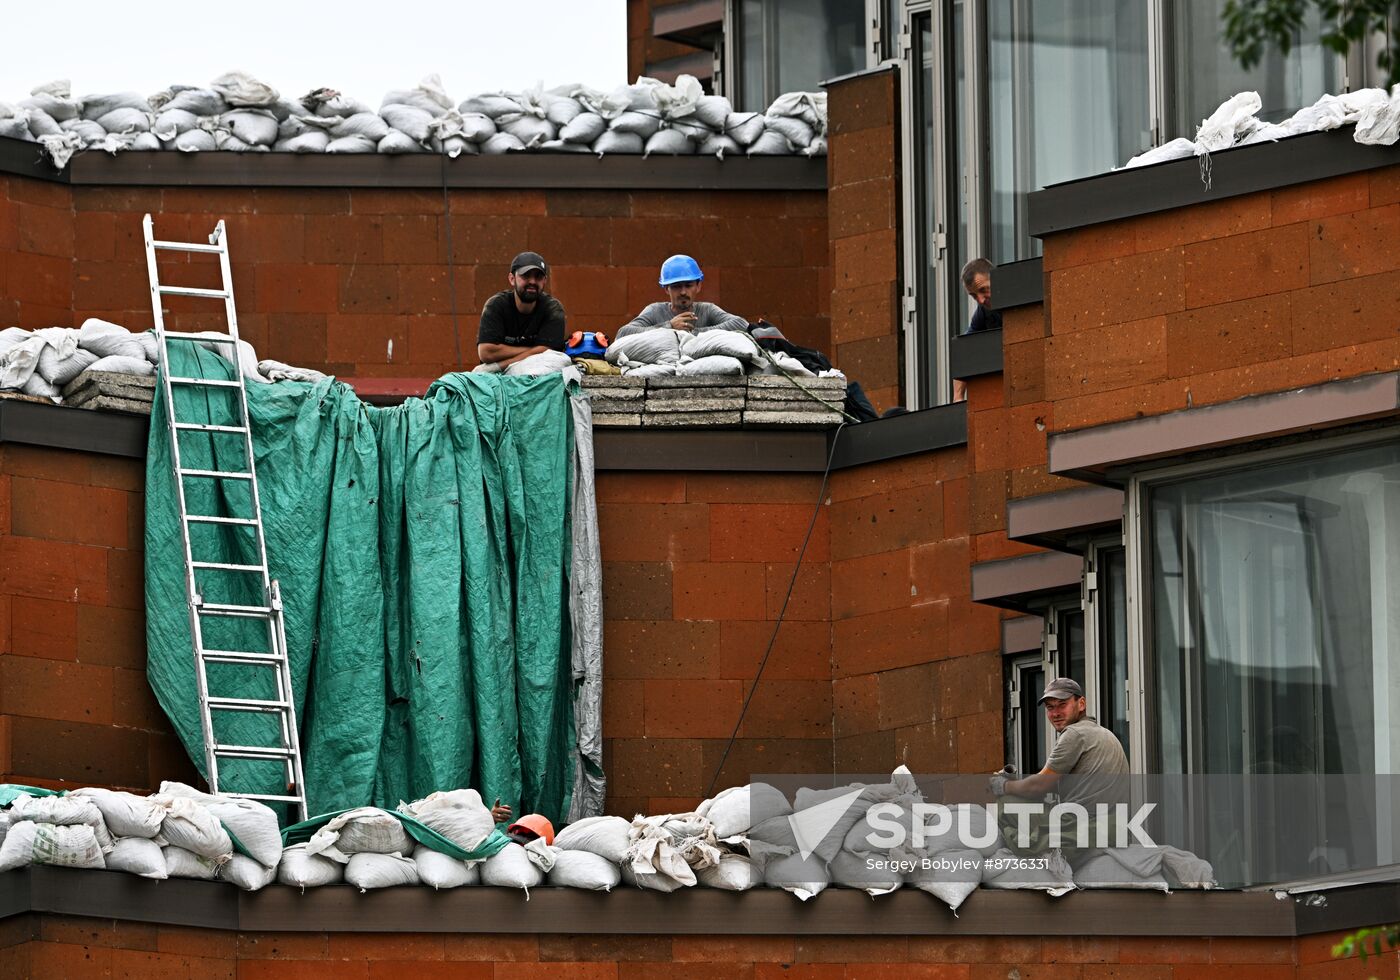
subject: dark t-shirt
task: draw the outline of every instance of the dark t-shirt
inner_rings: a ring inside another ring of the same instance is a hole
[[[988,310],[984,307],[979,305],[973,315],[969,325],[964,332],[965,335],[986,330],[1002,330],[1002,315],[1000,311]]]
[[[501,344],[517,347],[545,346],[556,351],[564,351],[566,314],[561,304],[551,296],[544,295],[536,302],[534,310],[528,315],[520,313],[515,304],[513,290],[507,289],[492,296],[483,307],[479,323],[478,344]]]

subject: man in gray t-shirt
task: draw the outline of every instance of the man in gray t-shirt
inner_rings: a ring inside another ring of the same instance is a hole
[[[631,321],[617,331],[616,340],[650,329],[661,327],[698,332],[714,329],[746,331],[749,323],[742,317],[728,313],[715,304],[698,301],[704,276],[697,262],[688,255],[676,255],[667,259],[662,265],[659,283],[667,293],[667,300],[648,305]]]
[[[1037,773],[1020,779],[1000,778],[994,792],[1026,797],[1042,797],[1056,787],[1064,776],[1071,776],[1060,789],[1061,801],[1079,803],[1092,808],[1093,803],[1113,803],[1126,802],[1128,763],[1121,744],[1113,734],[1086,714],[1087,707],[1081,686],[1071,678],[1057,678],[1047,683],[1040,701],[1046,706],[1047,718],[1057,734],[1055,744],[1043,769]]]

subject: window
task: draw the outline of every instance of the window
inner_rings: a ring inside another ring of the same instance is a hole
[[[740,41],[737,57],[737,84],[730,96],[739,110],[764,111],[780,93],[817,90],[819,82],[866,67],[865,0],[733,0],[739,29],[726,32]]]
[[[1008,674],[1007,746],[1008,760],[1022,775],[1039,771],[1048,755],[1047,742],[1047,725],[1039,703],[1046,679],[1043,662],[1039,653],[1016,657],[1010,662]]]
[[[1091,552],[1090,562],[1094,579],[1089,605],[1093,619],[1093,659],[1096,671],[1094,687],[1097,695],[1095,712],[1101,725],[1111,730],[1123,745],[1125,752],[1130,752],[1128,720],[1128,660],[1127,586],[1125,549],[1120,545],[1095,547]]]

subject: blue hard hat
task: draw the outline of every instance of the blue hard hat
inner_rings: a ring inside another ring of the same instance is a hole
[[[681,254],[672,256],[662,264],[659,284],[663,287],[683,282],[702,281],[704,277],[699,265],[691,256]]]

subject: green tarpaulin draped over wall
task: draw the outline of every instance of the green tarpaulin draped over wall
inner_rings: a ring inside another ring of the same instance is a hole
[[[579,757],[577,746],[594,742],[597,703],[575,715],[580,691],[594,692],[602,636],[593,622],[583,623],[588,657],[571,634],[571,576],[597,564],[597,555],[576,555],[574,520],[595,521],[590,466],[585,495],[577,493],[575,427],[578,414],[559,375],[528,378],[453,373],[436,382],[424,397],[387,410],[365,405],[341,382],[247,384],[270,574],[280,582],[311,814],[373,803],[386,808],[440,790],[465,787],[557,821],[596,812],[601,803],[601,759]],[[193,761],[205,768],[169,438],[159,386],[148,448],[146,512],[146,594],[149,681]],[[186,479],[189,513],[250,517],[251,502],[245,482]],[[185,468],[243,469],[238,435],[184,432],[179,438]],[[192,526],[196,560],[251,561],[251,529],[227,525]],[[234,389],[175,388],[179,421],[233,422]],[[276,716],[215,712],[216,738],[225,744],[276,745]],[[272,697],[270,669],[210,664],[211,694]],[[221,760],[221,790],[284,792],[277,763]],[[218,649],[266,650],[265,627],[257,621],[205,619],[205,646]],[[260,603],[247,573],[199,572],[199,587],[206,601]],[[232,378],[233,365],[208,350],[171,345],[176,376]],[[600,583],[580,583],[572,591],[595,596]],[[589,798],[570,807],[576,780]],[[585,405],[580,442],[588,439]]]

